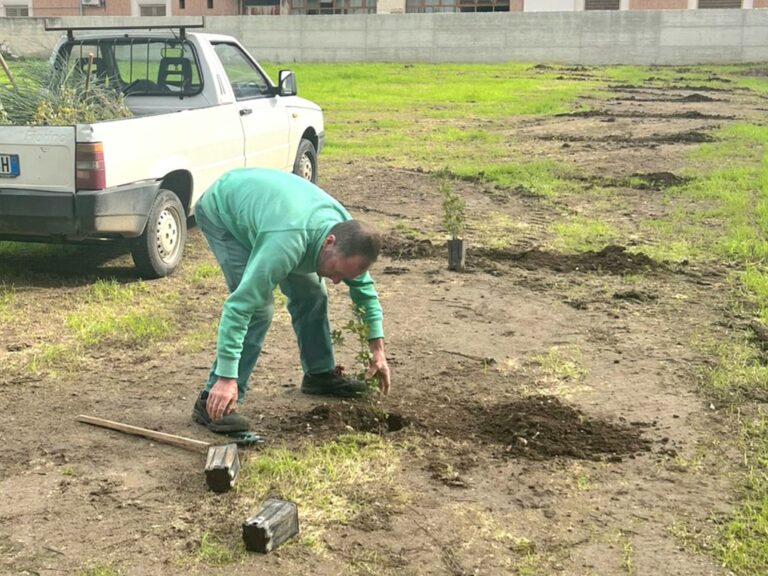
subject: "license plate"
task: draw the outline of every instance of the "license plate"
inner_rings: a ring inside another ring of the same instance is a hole
[[[20,174],[20,169],[19,156],[15,154],[0,154],[0,177],[18,177]]]

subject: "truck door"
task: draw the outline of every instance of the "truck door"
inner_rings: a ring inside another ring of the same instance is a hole
[[[234,94],[243,129],[245,145],[245,167],[266,167],[284,170],[292,169],[292,159],[289,159],[290,125],[287,109],[264,74],[238,45],[224,42],[216,42],[213,46],[227,75]]]

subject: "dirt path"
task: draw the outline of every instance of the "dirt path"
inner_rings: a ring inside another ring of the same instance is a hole
[[[385,434],[408,454],[396,478],[410,499],[394,513],[373,507],[357,520],[327,532],[322,556],[296,546],[219,568],[189,561],[205,531],[237,543],[240,522],[247,514],[233,494],[218,496],[206,492],[200,455],[86,427],[73,421],[78,413],[88,413],[187,436],[213,438],[188,420],[192,401],[208,370],[211,344],[181,354],[171,341],[149,350],[106,344],[91,348],[74,371],[38,376],[23,369],[25,354],[41,344],[60,342],[66,330],[61,303],[75,303],[95,277],[131,278],[124,256],[100,266],[82,262],[82,254],[24,260],[24,272],[3,281],[14,284],[16,315],[0,327],[0,402],[4,408],[0,431],[0,574],[67,574],[97,562],[118,566],[122,574],[412,574],[725,575],[715,561],[682,545],[683,531],[712,530],[711,518],[727,513],[734,503],[731,470],[738,460],[721,440],[729,434],[724,416],[697,392],[697,379],[707,361],[697,343],[702,334],[719,334],[728,315],[729,290],[724,269],[658,263],[615,246],[587,255],[560,254],[548,247],[548,225],[562,213],[590,213],[588,202],[548,203],[520,192],[502,193],[480,183],[456,183],[476,220],[498,212],[525,226],[507,249],[471,246],[467,273],[448,273],[444,248],[424,239],[439,234],[440,194],[430,175],[366,164],[327,167],[322,185],[362,217],[374,220],[388,233],[387,254],[374,268],[385,311],[395,389],[381,406],[391,415],[388,425],[371,421],[366,407],[303,397],[296,388],[300,375],[287,316],[278,314],[244,411],[272,441],[294,446],[309,436],[328,439],[351,428]],[[622,188],[616,220],[630,229],[642,214],[663,214],[662,189],[682,178],[683,154],[716,127],[760,114],[761,101],[738,91],[711,93],[696,89],[617,89],[612,100],[592,104],[597,113],[511,122],[510,129],[537,156],[565,159],[602,181],[640,174],[648,184],[646,188]],[[212,262],[197,231],[192,231],[189,257],[181,274],[158,284],[175,316],[197,324],[215,323],[224,293],[218,282],[194,283],[187,272],[201,262]],[[342,290],[331,290],[335,315],[342,316],[348,304]],[[555,363],[575,367],[566,374],[551,369]],[[19,264],[7,256],[2,265]]]

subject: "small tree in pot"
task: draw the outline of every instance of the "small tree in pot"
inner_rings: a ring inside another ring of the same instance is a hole
[[[462,271],[465,267],[465,257],[466,249],[464,241],[462,237],[465,229],[465,202],[450,184],[447,180],[443,180],[440,185],[440,191],[443,197],[442,208],[443,206],[443,225],[447,232],[452,236],[447,242],[448,250],[448,270]]]

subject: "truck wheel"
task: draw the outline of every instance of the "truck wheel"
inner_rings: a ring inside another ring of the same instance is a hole
[[[135,239],[132,249],[133,259],[140,276],[147,278],[160,278],[171,274],[180,263],[185,245],[187,232],[186,217],[183,206],[176,195],[168,190],[160,189],[150,211],[145,229],[142,235]]]
[[[317,182],[317,153],[312,142],[306,139],[302,139],[299,145],[293,169],[293,173],[313,183]]]

